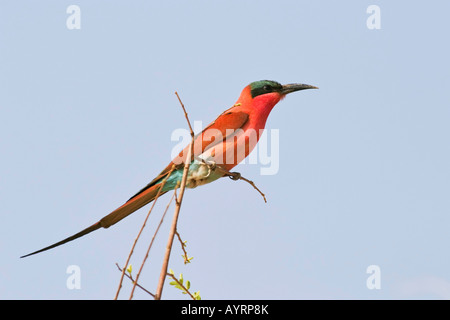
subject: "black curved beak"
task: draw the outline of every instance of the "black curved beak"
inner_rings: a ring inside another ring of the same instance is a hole
[[[287,84],[282,86],[281,93],[284,95],[297,91],[301,90],[310,89],[319,89],[318,87],[306,84]]]

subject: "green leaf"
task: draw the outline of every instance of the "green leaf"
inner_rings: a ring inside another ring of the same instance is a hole
[[[126,270],[130,275],[132,271],[132,265],[130,264],[127,268]]]
[[[169,274],[174,275],[174,273],[172,269],[169,269]]]
[[[179,281],[182,285],[183,283],[183,275],[184,274],[180,273]]]
[[[175,281],[171,281],[169,284],[175,286],[179,284]]]
[[[188,279],[186,282],[186,287],[189,291],[190,286],[190,282]]]

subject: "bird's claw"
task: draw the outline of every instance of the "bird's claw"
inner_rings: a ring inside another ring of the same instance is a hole
[[[216,163],[213,161],[207,161],[203,159],[200,159],[203,164],[208,168],[208,172],[206,176],[203,178],[208,178],[210,176],[211,172],[213,172],[216,168]]]
[[[207,162],[207,165],[210,170],[213,171],[216,169],[216,162],[214,161],[211,161]]]
[[[241,178],[241,174],[238,172],[230,172],[229,178],[235,181],[239,180]]]

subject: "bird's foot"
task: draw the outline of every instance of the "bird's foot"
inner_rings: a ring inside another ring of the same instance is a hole
[[[211,171],[214,171],[216,168],[216,162],[214,161],[205,161],[206,164]]]
[[[208,161],[204,159],[198,158],[196,159],[201,162],[202,162],[203,165],[207,167],[208,172],[205,176],[204,178],[208,178],[213,171],[215,171],[215,170],[217,166],[215,161]]]
[[[241,180],[241,174],[238,172],[230,172],[229,178],[235,181],[239,180],[240,178]]]

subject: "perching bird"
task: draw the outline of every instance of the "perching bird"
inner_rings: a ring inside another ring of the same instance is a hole
[[[270,113],[274,106],[288,94],[296,91],[308,89],[317,89],[317,87],[304,84],[292,84],[282,85],[276,81],[263,80],[252,83],[245,87],[236,103],[223,113],[200,133],[196,135],[194,145],[194,156],[189,168],[186,187],[191,188],[212,182],[224,176],[224,171],[218,170],[212,170],[208,164],[214,164],[227,170],[231,169],[243,160],[253,149],[258,141]],[[22,258],[48,250],[83,236],[102,227],[107,228],[154,200],[162,184],[164,183],[160,195],[174,189],[182,178],[184,165],[188,152],[189,144],[165,169],[146,186],[134,195],[124,204],[91,226],[59,242],[21,257]]]

